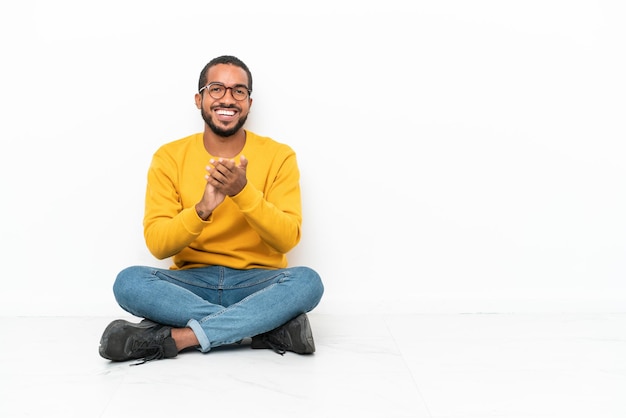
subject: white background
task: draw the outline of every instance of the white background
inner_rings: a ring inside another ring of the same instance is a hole
[[[110,290],[118,270],[133,264],[170,265],[149,255],[142,237],[143,195],[149,158],[159,145],[202,130],[202,121],[193,101],[201,68],[216,55],[233,54],[247,62],[254,76],[254,101],[247,128],[290,145],[296,150],[303,178],[304,240],[290,255],[291,265],[306,264],[321,272],[327,290],[318,310],[329,312],[446,312],[623,311],[626,304],[626,127],[626,12],[620,0],[462,1],[235,1],[25,1],[0,5],[0,113],[0,241],[1,273],[0,315],[115,315],[122,313]]]

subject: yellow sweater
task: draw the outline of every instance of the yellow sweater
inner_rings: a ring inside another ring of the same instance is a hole
[[[173,257],[174,264],[171,269],[184,269],[214,265],[240,269],[263,268],[283,268],[287,266],[286,254],[300,242],[302,217],[301,210],[300,176],[295,153],[289,146],[246,130],[246,143],[241,153],[248,159],[247,174],[247,184],[239,194],[225,199],[213,212],[208,221],[204,221],[196,214],[195,205],[200,201],[206,184],[205,176],[211,155],[204,149],[202,132],[162,145],[154,154],[147,176],[144,223],[144,235],[148,249],[158,259]]]

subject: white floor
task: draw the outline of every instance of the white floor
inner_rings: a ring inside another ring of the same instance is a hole
[[[278,417],[483,418],[499,417],[530,418],[583,418],[626,417],[626,314],[530,315],[335,315],[310,313],[317,349],[312,357],[288,353],[282,356],[268,350],[253,350],[246,346],[217,349],[208,354],[184,352],[175,359],[156,361],[132,367],[127,363],[111,363],[98,356],[98,344],[102,330],[113,318],[0,318],[0,325],[4,335],[0,349],[0,417],[81,417],[171,417],[180,416],[223,417]]]

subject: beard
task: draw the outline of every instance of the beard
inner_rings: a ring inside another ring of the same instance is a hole
[[[248,115],[241,117],[236,124],[232,128],[224,129],[221,128],[216,125],[213,122],[210,116],[205,112],[203,108],[201,110],[201,114],[204,121],[208,125],[212,132],[219,136],[224,137],[229,137],[233,135],[241,129],[245,123]]]

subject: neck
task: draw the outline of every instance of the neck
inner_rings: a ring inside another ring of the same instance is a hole
[[[212,155],[215,157],[230,158],[234,157],[240,153],[244,146],[246,141],[246,133],[244,129],[241,129],[233,135],[228,137],[225,137],[217,135],[208,128],[205,128],[203,136],[203,141],[205,149]]]

